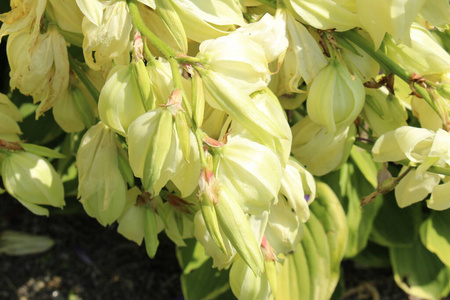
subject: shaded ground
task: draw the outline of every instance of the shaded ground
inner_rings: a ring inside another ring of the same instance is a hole
[[[29,212],[16,201],[0,194],[0,231],[8,229],[49,236],[55,240],[55,246],[46,253],[28,256],[16,257],[0,255],[0,300],[22,299],[34,300],[55,299],[68,299],[72,300],[87,299],[107,300],[112,299],[142,299],[171,300],[182,299],[179,277],[180,270],[176,260],[174,244],[163,235],[160,235],[160,245],[155,259],[148,258],[144,247],[139,247],[134,243],[127,240],[117,233],[115,226],[105,228],[85,214],[67,215],[54,215],[49,218],[35,216]]]

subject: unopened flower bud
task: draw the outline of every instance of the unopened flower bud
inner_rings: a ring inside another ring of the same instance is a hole
[[[236,255],[236,251],[231,244],[230,240],[226,237],[222,230],[219,230],[220,234],[223,238],[224,249],[220,248],[209,233],[210,232],[207,228],[206,222],[201,211],[198,211],[195,216],[194,220],[195,228],[195,237],[197,240],[203,247],[206,255],[210,256],[213,260],[213,266],[220,270],[229,268]]]
[[[264,270],[264,265],[262,256],[259,245],[251,228],[246,216],[237,201],[239,194],[235,194],[233,190],[228,190],[224,184],[221,189],[219,202],[216,207],[217,215],[220,227],[223,231],[224,235],[228,238],[235,249],[240,256],[250,268],[256,276],[261,276]]]
[[[65,205],[63,185],[61,179],[49,162],[43,158],[27,152],[20,151],[8,154],[2,163],[2,176],[4,185],[9,194],[16,198],[23,205],[35,214],[48,216],[48,209],[42,207],[39,205],[47,205],[61,208]]]

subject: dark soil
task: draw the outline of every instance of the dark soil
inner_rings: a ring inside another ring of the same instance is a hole
[[[125,299],[129,300],[138,299],[173,300],[182,298],[179,276],[180,270],[175,254],[175,245],[160,233],[160,244],[156,257],[151,260],[147,255],[144,247],[127,240],[116,232],[116,226],[105,228],[84,213],[51,215],[50,218],[35,216],[16,201],[4,195],[0,195],[0,232],[4,230],[16,230],[28,233],[48,236],[55,240],[55,246],[45,253],[25,256],[12,256],[0,255],[0,299],[5,300],[18,299],[22,300],[67,299],[74,300],[89,299],[108,300]]]

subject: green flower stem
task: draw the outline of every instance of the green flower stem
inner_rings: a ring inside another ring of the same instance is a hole
[[[371,145],[360,140],[355,140],[354,145],[367,151],[371,153],[372,151],[373,145]]]
[[[154,67],[156,66],[155,59],[147,45],[146,42],[143,43],[144,47],[144,51],[148,65],[152,66],[150,67]]]
[[[201,58],[188,56],[184,55],[178,55],[176,58],[179,63],[186,63],[193,64],[198,63],[203,64],[204,62]]]
[[[440,167],[435,166],[431,166],[425,171],[427,172],[444,175],[446,176],[450,176],[450,168]],[[404,162],[399,163],[404,166],[410,166],[408,161],[406,161]],[[414,165],[413,167],[417,169],[420,166],[418,165]]]
[[[203,138],[204,132],[199,128],[195,128],[195,131],[194,131],[197,142],[199,153],[200,161],[202,169],[203,168],[208,167],[208,163],[204,152],[203,143]]]
[[[433,166],[426,171],[429,172],[439,174],[445,175],[446,176],[450,176],[450,169],[448,168],[446,168]]]
[[[373,44],[359,34],[354,30],[342,32],[336,32],[335,34],[344,38],[354,43],[355,44],[367,53],[386,69],[399,77],[406,82],[409,83],[413,74],[407,71],[400,66],[392,60],[385,54],[379,50],[375,50]]]
[[[348,40],[354,43],[368,54],[374,59],[389,72],[390,72],[399,77],[404,81],[409,84],[412,82],[413,73],[406,70],[392,60],[385,54],[379,50],[375,50],[373,44],[358,33],[354,30],[351,30],[343,32],[336,32],[335,34]],[[429,94],[426,89],[421,86],[415,81],[413,85],[415,91],[431,106],[436,113],[440,116],[440,113],[436,107],[431,99]],[[426,81],[426,84],[433,86],[435,84],[430,82]]]
[[[178,63],[176,57],[180,54],[175,50],[173,49],[164,42],[151,31],[145,24],[140,15],[137,5],[137,0],[128,0],[128,4],[133,21],[134,26],[138,29],[140,33],[148,39],[163,55],[168,61],[170,65],[174,83],[174,89],[179,89],[183,90],[182,85],[181,76],[179,72]],[[192,109],[190,104],[187,98],[183,95],[183,103],[188,114],[188,115],[192,115]]]
[[[172,58],[176,56],[177,52],[165,43],[146,27],[140,15],[137,5],[137,0],[128,0],[128,4],[131,16],[132,16],[134,26],[164,55],[167,59]]]
[[[69,55],[69,61],[71,68],[75,73],[81,81],[84,84],[88,91],[95,100],[97,102],[98,102],[99,96],[99,92],[86,75],[84,70],[84,65]]]

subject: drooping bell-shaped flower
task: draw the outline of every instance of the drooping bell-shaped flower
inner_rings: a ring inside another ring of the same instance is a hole
[[[93,98],[82,91],[79,87],[72,85],[65,91],[54,105],[52,112],[56,122],[65,132],[78,132],[95,124],[97,112],[97,104]]]
[[[394,130],[399,127],[407,125],[406,120],[408,116],[405,108],[398,98],[394,95],[389,93],[386,88],[383,87],[378,89],[366,89],[366,99],[362,113],[363,118],[367,121],[375,136],[379,136],[389,131]]]
[[[390,58],[407,70],[422,75],[430,75],[434,74],[439,75],[450,72],[450,56],[431,33],[425,28],[414,22],[411,27],[410,36],[411,41],[410,44],[400,43],[396,43],[393,38],[385,38],[386,53]]]
[[[47,160],[34,154],[21,151],[7,154],[2,163],[2,177],[4,185],[9,194],[18,200],[23,205],[35,214],[49,216],[49,210],[39,205],[47,205],[61,208],[65,205],[64,196],[64,189],[61,179],[52,166]]]
[[[20,140],[18,136],[22,133],[18,124],[16,123],[22,121],[22,117],[18,109],[9,99],[6,95],[0,93],[0,118],[3,122],[0,122],[0,139],[5,141],[16,142]]]
[[[279,126],[260,110],[257,107],[250,97],[238,88],[237,88],[226,78],[215,72],[204,69],[198,69],[198,70],[202,77],[202,79],[205,89],[209,93],[206,96],[206,101],[214,108],[222,109],[224,111],[233,119],[237,121],[254,136],[258,136],[262,134],[263,138],[268,135],[278,138],[287,138],[288,136]]]
[[[83,45],[83,51],[86,62],[89,67],[95,70],[100,70],[102,66],[109,64],[113,59],[117,62],[125,61],[129,62],[130,39],[130,35],[132,27],[131,15],[129,13],[126,1],[115,1],[108,4],[94,0],[89,2],[88,8],[92,8],[92,15],[90,12],[83,20],[82,27],[84,36]],[[77,0],[79,4],[86,1]],[[96,3],[93,8],[90,6],[94,3]],[[86,12],[82,9],[85,14]]]
[[[289,204],[287,199],[282,195],[280,195],[276,204],[271,204],[268,222],[265,233],[265,236],[277,253],[284,253],[286,254],[293,251],[302,238],[303,232],[303,224]]]
[[[423,200],[428,194],[432,192],[435,187],[440,181],[440,175],[427,172],[418,178],[415,170],[411,170],[399,183],[395,188],[395,196],[397,203],[400,208],[403,208],[415,203]],[[399,174],[405,171],[408,167],[403,167]]]
[[[77,163],[79,183],[79,197],[84,209],[88,215],[95,218],[104,226],[111,224],[119,218],[123,211],[126,201],[126,184],[119,168],[118,155],[118,148],[115,133],[100,121],[98,124],[92,127],[86,132],[81,141],[77,154]]]
[[[447,0],[425,0],[420,12],[420,15],[428,21],[431,24],[437,27],[444,27],[450,23],[450,6]]]
[[[211,70],[219,74],[225,78],[236,88],[248,95],[267,86],[270,79],[270,72],[268,68],[268,63],[264,49],[258,44],[244,35],[238,34],[230,34],[232,35],[222,37],[212,40],[208,40],[201,43],[197,57],[205,61]]]
[[[234,262],[230,270],[230,283],[231,289],[233,293],[238,299],[259,300],[269,299],[270,294],[270,288],[269,281],[267,277],[267,273],[264,273],[260,276],[255,276],[255,275],[242,258],[238,257]]]
[[[308,0],[289,0],[288,3],[296,13],[299,20],[316,28],[324,30],[327,29],[335,29],[338,31],[345,31],[360,26],[360,22],[358,18],[356,5],[355,1],[326,0],[322,1]]]
[[[356,76],[351,75],[341,63],[334,59],[330,63],[317,74],[309,88],[307,103],[307,108],[308,114],[312,121],[325,126],[329,132],[333,134],[337,131],[350,125],[357,117],[363,108],[365,100],[365,96],[364,87],[360,79]]]
[[[126,136],[128,128],[133,121],[146,112],[146,105],[150,98],[150,80],[144,64],[142,60],[130,63],[127,67],[120,65],[113,68],[110,72],[105,84],[100,93],[98,106],[100,119],[108,126],[121,135]],[[147,87],[143,86],[141,88],[140,82],[146,83]]]
[[[305,27],[295,19],[291,12],[287,10],[280,10],[286,21],[286,36],[289,43],[279,75],[279,81],[276,93],[278,95],[289,93],[304,93],[298,88],[304,80],[309,85],[323,67],[327,66],[328,61],[322,53],[322,50],[316,41]]]
[[[143,199],[145,198],[137,187],[134,187],[127,191],[127,198],[125,207],[122,214],[118,220],[119,225],[117,228],[118,233],[122,234],[126,238],[135,242],[140,245],[145,238],[146,249],[150,257],[153,257],[156,252],[159,243],[157,235],[163,229],[162,222],[150,203],[154,199]]]
[[[307,116],[301,120],[292,127],[293,139],[292,148],[292,152],[295,158],[312,174],[318,176],[324,175],[338,167],[347,160],[356,134],[356,127],[352,124],[334,133],[329,133],[325,127],[315,123]]]
[[[66,43],[64,39],[58,31],[55,25],[49,25],[47,31],[42,34],[31,34],[25,30],[11,35],[8,40],[7,49],[8,58],[11,69],[11,79],[10,84],[13,89],[16,88],[23,94],[32,96],[34,103],[41,102],[36,112],[36,117],[41,116],[45,111],[49,110],[67,88],[69,83],[69,64]]]
[[[428,208],[435,210],[445,210],[449,208],[450,208],[450,184],[448,180],[448,177],[444,178],[444,183],[437,185],[434,186],[430,199],[426,201],[427,203]]]
[[[435,136],[433,131],[423,128],[417,128],[409,126],[403,126],[395,130],[388,132],[378,138],[372,150],[373,157],[375,162],[398,161],[407,159],[412,162],[419,163],[423,162],[427,158]]]
[[[264,51],[268,62],[274,61],[284,54],[288,46],[289,42],[286,36],[286,22],[285,17],[280,10],[273,16],[267,13],[260,19],[256,22],[247,25],[238,29],[230,35],[239,34],[243,35],[247,38],[250,39],[260,45]]]
[[[172,144],[173,124],[172,113],[166,108],[158,108],[144,114],[131,123],[128,130],[128,139],[130,164],[135,176],[142,179],[145,190],[154,193],[154,185],[160,177],[163,170],[163,166]]]
[[[56,22],[59,28],[61,33],[69,43],[81,47],[83,39],[82,28],[82,21],[84,16],[77,4],[75,0],[60,1],[58,0],[50,0],[47,9],[47,13],[51,12],[51,16]]]
[[[279,158],[283,167],[289,159],[292,140],[291,131],[287,119],[286,114],[279,102],[278,98],[274,95],[270,89],[266,88],[250,95],[253,102],[259,110],[276,124],[286,136],[286,138],[279,138],[260,132],[256,136],[252,135],[257,142],[271,149]],[[234,135],[247,132],[238,121],[233,121],[230,130],[232,136]]]
[[[410,44],[410,40],[409,31],[412,23],[420,11],[425,0],[420,0],[416,1],[410,0],[392,0],[372,1],[356,0],[359,20],[361,23],[361,27],[365,29],[370,35],[374,43],[375,49],[378,49],[386,33],[389,33],[397,42],[400,40],[407,44]]]
[[[41,19],[44,13],[46,5],[47,0],[17,0],[15,1],[11,1],[11,11],[0,15],[0,21],[3,23],[0,29],[0,41],[3,36],[18,32],[24,29],[27,31],[32,31],[34,35],[39,32]]]
[[[227,0],[207,2],[195,0],[196,1],[186,0],[174,0],[173,3],[175,10],[180,17],[188,39],[194,40],[199,43],[203,42],[204,40],[216,38],[227,34],[235,30],[237,25],[241,26],[245,25],[245,23],[239,3],[232,0]]]
[[[236,200],[244,212],[252,214],[258,215],[267,210],[271,202],[278,194],[281,182],[281,164],[279,158],[268,148],[249,139],[244,136],[237,135],[230,137],[224,146],[216,149],[215,162],[215,175],[219,181],[235,194],[240,196]]]

